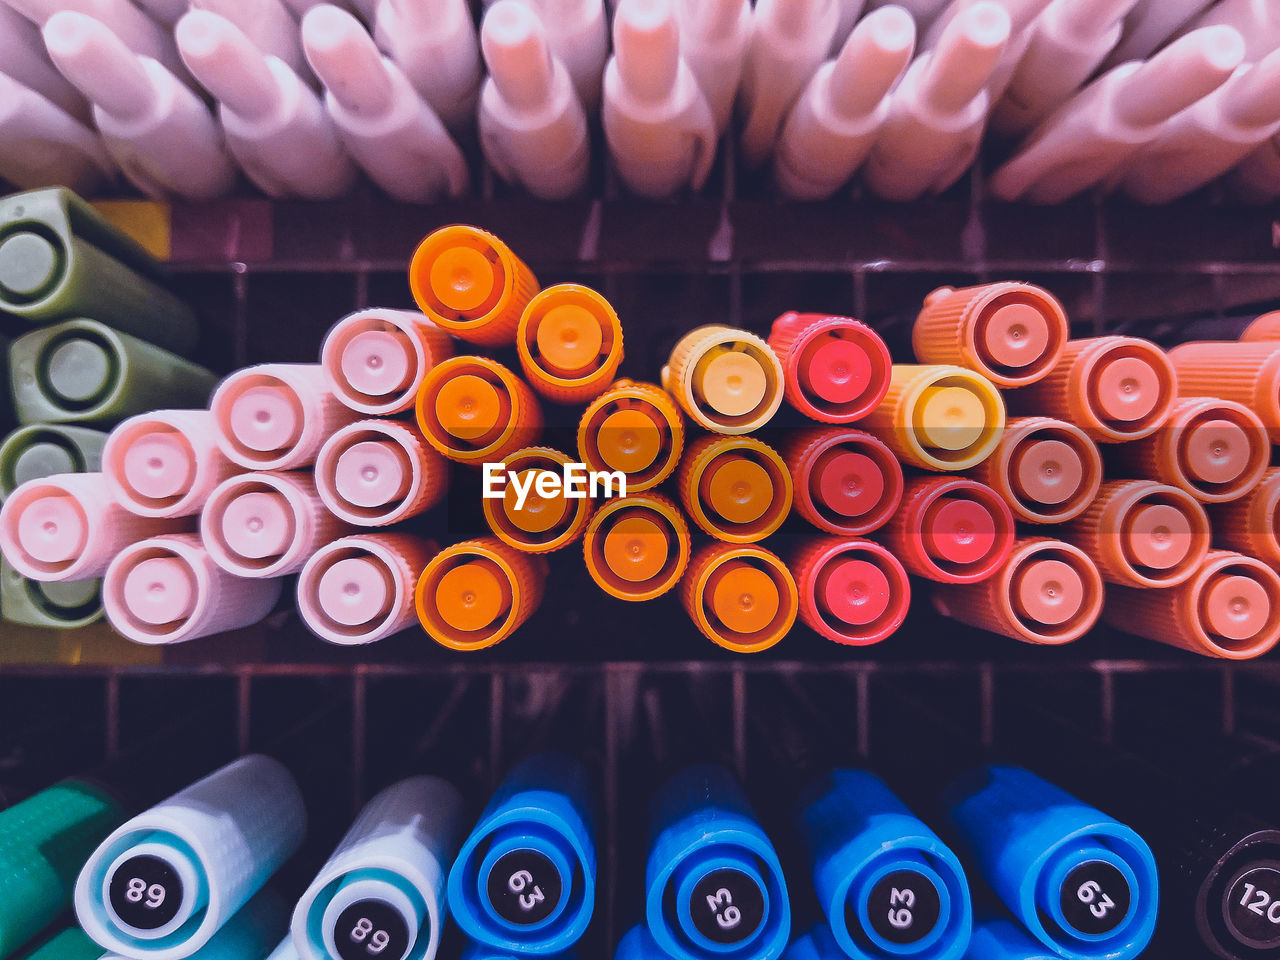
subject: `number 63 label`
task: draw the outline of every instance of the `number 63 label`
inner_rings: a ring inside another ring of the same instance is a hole
[[[893,944],[904,945],[915,943],[933,932],[941,916],[941,899],[935,883],[926,874],[911,870],[898,870],[885,875],[874,885],[868,898],[867,911],[871,926],[879,936]],[[855,911],[849,910],[845,919],[853,930],[858,921]]]
[[[1062,886],[1060,897],[1062,913],[1068,923],[1078,931],[1092,935],[1106,934],[1117,928],[1128,914],[1132,894],[1124,874],[1111,863],[1099,860],[1079,864],[1069,872]]]
[[[526,926],[543,922],[553,914],[561,899],[563,887],[560,871],[547,856],[536,850],[522,849],[508,852],[497,859],[490,871],[486,884],[490,904],[498,915],[511,924]]]
[[[690,913],[695,927],[702,936],[715,943],[729,945],[739,943],[753,936],[764,921],[765,902],[763,893],[755,880],[741,871],[727,868],[713,871],[698,881],[691,894]]]

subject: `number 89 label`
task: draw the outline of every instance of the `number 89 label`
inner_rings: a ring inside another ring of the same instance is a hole
[[[151,931],[163,927],[176,917],[183,899],[183,886],[178,874],[168,862],[156,856],[140,855],[122,862],[115,870],[108,885],[108,897],[111,909],[122,924],[133,929]]]
[[[350,904],[338,915],[333,932],[333,939],[341,960],[400,960],[409,951],[409,929],[403,916],[393,907],[381,899],[363,899]]]

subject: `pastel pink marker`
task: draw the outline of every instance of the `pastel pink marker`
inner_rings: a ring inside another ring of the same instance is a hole
[[[200,533],[206,548],[214,562],[228,573],[245,578],[272,578],[298,572],[313,553],[322,546],[352,531],[350,524],[332,514],[324,505],[317,492],[314,477],[307,471],[247,473],[225,480],[209,494],[200,522]]]
[[[40,582],[78,581],[100,577],[116,554],[129,544],[157,535],[183,530],[182,521],[138,516],[128,511],[114,500],[102,473],[60,474],[32,480],[20,485],[0,507],[0,552],[21,575]]]
[[[277,604],[281,593],[280,579],[245,579],[226,572],[215,564],[196,533],[159,536],[128,545],[112,560],[104,576],[102,589],[105,615],[115,630],[133,642],[148,644],[173,644],[249,626],[263,620]]]
[[[324,441],[338,429],[355,420],[358,414],[344,406],[327,384],[321,364],[263,364],[242,369],[225,378],[215,391],[210,406],[216,422],[217,442],[228,458],[245,468],[255,470],[288,470],[312,465]]]
[[[349,314],[328,331],[322,346],[321,361],[328,386],[343,404],[360,413],[382,416],[400,413],[413,407],[419,385],[433,366],[454,355],[453,343],[448,333],[417,311],[374,308]]]
[[[162,410],[128,419],[114,428],[105,444],[102,457],[103,472],[109,489],[118,502],[130,512],[146,517],[178,517],[198,514],[217,483],[241,471],[217,446],[213,414],[202,410]]]
[[[448,462],[426,443],[420,433],[400,421],[371,419],[356,422],[337,431],[326,441],[317,458],[315,469],[315,482],[321,501],[338,517],[356,526],[384,526],[423,512],[439,503],[447,490]]]
[[[381,640],[419,622],[413,600],[418,577],[439,548],[434,542],[406,534],[378,533],[350,536],[322,546],[305,564],[297,583],[297,605],[304,622],[313,633],[328,642],[345,645],[365,644]]]

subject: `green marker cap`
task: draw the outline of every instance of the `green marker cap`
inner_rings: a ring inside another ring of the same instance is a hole
[[[26,952],[19,955],[15,960],[99,960],[103,955],[103,949],[77,927],[71,927],[54,934]]]
[[[6,497],[18,486],[27,481],[65,473],[97,472],[101,466],[101,454],[107,438],[107,433],[89,428],[51,424],[39,424],[17,428],[0,442],[0,498]]]
[[[101,598],[101,580],[91,580],[60,583],[42,583],[24,578],[0,557],[0,610],[4,621],[25,626],[56,629],[71,629],[89,625],[103,618],[104,613]]]

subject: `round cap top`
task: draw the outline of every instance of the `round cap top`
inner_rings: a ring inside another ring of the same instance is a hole
[[[826,612],[846,623],[860,626],[872,623],[888,609],[891,599],[891,588],[887,577],[877,564],[864,560],[837,556],[825,565],[818,575],[815,591],[817,601]]]
[[[41,440],[23,448],[14,460],[12,467],[12,475],[15,486],[34,479],[39,479],[65,473],[78,473],[79,464],[72,450],[60,443],[50,440]]]
[[[714,512],[731,523],[749,523],[763,516],[774,499],[773,483],[767,470],[758,463],[743,456],[729,455],[716,458],[709,466],[702,480],[702,495]]]
[[[31,582],[32,586],[53,606],[68,610],[84,606],[98,601],[100,584],[97,580],[54,582],[43,583]]]
[[[935,559],[958,564],[970,564],[979,562],[990,553],[996,541],[996,521],[988,508],[979,501],[960,497],[941,497],[926,510],[922,525],[924,548]]]
[[[1224,574],[1211,581],[1205,589],[1203,602],[1207,625],[1212,633],[1235,641],[1249,640],[1265,628],[1271,616],[1272,605],[1265,587],[1254,578],[1239,574]]]
[[[221,536],[226,545],[240,557],[256,560],[279,556],[287,550],[295,535],[293,514],[284,495],[275,491],[252,490],[235,497],[222,512],[220,523]]]
[[[509,585],[491,562],[476,560],[452,568],[441,577],[435,592],[435,604],[445,622],[455,629],[466,632],[481,630],[491,625],[509,610],[511,602]]]
[[[463,440],[470,441],[478,440],[493,430],[502,415],[502,404],[497,387],[483,378],[470,373],[448,379],[440,388],[435,401],[436,418],[448,434]]]
[[[49,240],[33,232],[17,232],[0,242],[0,287],[12,296],[28,299],[40,297],[56,280],[59,268],[60,256],[58,249]]]
[[[458,313],[468,313],[477,310],[492,298],[502,279],[497,267],[479,250],[464,246],[453,246],[440,251],[430,265],[430,287],[435,296],[445,307]]]
[[[124,602],[132,616],[149,625],[158,626],[184,620],[194,612],[199,589],[194,573],[186,562],[175,556],[158,556],[144,559],[131,568],[126,575],[123,587]]]
[[[382,397],[397,393],[410,385],[416,365],[416,357],[410,342],[402,331],[377,329],[363,331],[354,335],[342,349],[339,362],[342,376],[354,389],[367,396]]]
[[[966,386],[931,386],[922,392],[915,411],[915,428],[921,443],[932,448],[953,451],[965,449],[977,442],[986,423],[986,415],[980,397]]]
[[[1013,486],[1020,496],[1037,504],[1055,505],[1067,501],[1078,492],[1084,475],[1084,465],[1077,450],[1063,440],[1041,439],[1020,445],[1012,459],[1010,477]]]
[[[856,342],[832,336],[818,341],[812,350],[805,351],[797,369],[801,386],[822,400],[834,404],[846,404],[855,401],[863,393],[872,374],[872,362],[866,351]]]
[[[303,416],[291,391],[282,385],[272,384],[260,384],[250,386],[234,398],[229,412],[231,432],[240,443],[251,450],[266,453],[287,449],[297,441],[303,429]]]
[[[518,496],[515,483],[509,482],[504,491],[503,509],[507,516],[516,527],[528,533],[537,534],[545,533],[564,521],[569,512],[570,506],[568,499],[561,495],[544,498],[536,491],[536,478],[543,473],[555,473],[541,468],[529,468],[519,472],[516,479],[522,488],[527,490],[523,504],[517,508]]]
[[[381,562],[370,556],[353,556],[341,559],[329,566],[321,576],[318,587],[318,603],[326,615],[334,621],[345,626],[352,627],[370,623],[386,615],[390,610],[394,595],[394,586],[390,573]]]
[[[1179,508],[1165,504],[1141,505],[1133,511],[1124,531],[1127,550],[1139,565],[1161,570],[1170,569],[1185,559],[1191,550],[1192,526],[1190,518]]]
[[[358,507],[373,509],[396,503],[408,493],[412,477],[412,467],[407,454],[399,445],[390,440],[365,440],[353,444],[340,453],[334,468],[334,485],[337,492],[345,501]]]
[[[885,477],[879,464],[867,455],[839,448],[826,452],[819,458],[811,475],[810,490],[812,498],[823,506],[844,517],[860,517],[871,511],[881,502],[885,487]]]
[[[112,358],[102,344],[95,340],[79,337],[70,337],[58,343],[45,358],[45,374],[48,384],[58,399],[75,404],[90,403],[110,390],[114,376]]]
[[[1239,424],[1227,419],[1211,419],[1194,425],[1188,430],[1182,446],[1185,470],[1198,481],[1211,484],[1225,484],[1238,479],[1249,468],[1251,448],[1250,438]]]
[[[565,303],[551,308],[542,317],[537,326],[536,341],[540,356],[552,371],[569,375],[586,373],[593,369],[603,344],[603,331],[600,323],[590,311],[577,304]]]
[[[1017,574],[1013,588],[1013,602],[1021,614],[1041,624],[1054,625],[1065,623],[1078,613],[1085,601],[1085,585],[1079,573],[1069,564],[1060,560],[1045,558],[1032,560]]]
[[[980,321],[977,333],[979,346],[992,362],[1004,367],[1020,368],[1032,365],[1042,357],[1050,339],[1050,328],[1046,317],[1031,305],[1023,303],[1007,303],[989,312]]]
[[[1132,422],[1148,416],[1160,400],[1161,386],[1159,374],[1149,363],[1138,357],[1121,356],[1101,362],[1097,375],[1097,401],[1099,409],[1105,417],[1115,421]]]
[[[161,500],[182,495],[190,489],[196,470],[195,456],[190,446],[180,434],[162,428],[139,436],[126,447],[123,458],[123,478],[134,493],[146,499]]]
[[[745,415],[756,409],[764,399],[768,386],[766,373],[754,356],[744,352],[730,350],[718,353],[696,367],[701,378],[694,382],[698,392],[712,409],[724,416],[732,417]]]
[[[657,424],[641,411],[634,409],[620,409],[607,416],[601,425],[596,440],[596,446],[602,460],[611,468],[629,474],[645,470],[655,462],[661,450],[662,434]]]
[[[609,569],[624,580],[634,583],[642,583],[658,575],[666,563],[669,555],[670,546],[669,539],[662,525],[649,517],[641,516],[628,516],[617,521],[605,536],[603,546],[604,559]]]
[[[53,564],[67,563],[75,559],[84,549],[88,536],[88,522],[78,502],[72,497],[55,493],[35,499],[22,510],[17,521],[17,539],[23,550],[39,562]]]
[[[766,628],[777,614],[781,601],[777,585],[765,572],[741,560],[728,560],[715,570],[708,582],[711,608],[716,618],[729,630],[738,634],[752,634]]]

